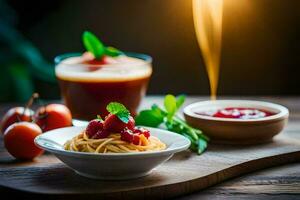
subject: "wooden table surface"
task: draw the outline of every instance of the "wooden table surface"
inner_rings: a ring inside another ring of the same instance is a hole
[[[200,199],[204,200],[209,199],[300,199],[300,162],[292,164],[276,167],[256,172],[237,178],[225,182],[214,186],[202,191],[197,192],[183,197],[178,197],[177,200]],[[290,116],[290,120],[294,123],[300,122],[300,97],[234,97],[237,99],[242,99],[263,100],[281,104],[287,106],[291,112]],[[141,108],[149,107],[153,103],[162,104],[162,96],[151,96],[144,99]],[[12,106],[12,104],[0,104],[0,116],[2,116],[4,112]],[[26,195],[24,194],[9,190],[0,187],[0,193],[9,193],[12,195]],[[189,97],[185,105],[195,101],[209,99],[205,97]],[[225,98],[229,100],[234,98]],[[30,198],[30,194],[25,194],[29,195]]]

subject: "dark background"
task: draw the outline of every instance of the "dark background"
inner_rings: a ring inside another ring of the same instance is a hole
[[[100,37],[105,43],[126,51],[132,51],[144,53],[153,56],[153,63],[154,73],[148,90],[149,94],[181,93],[203,95],[209,95],[209,86],[205,69],[194,31],[192,13],[192,0],[186,0],[74,0],[25,1],[13,0],[0,0],[2,7],[2,22],[10,21],[10,25],[25,40],[30,42],[50,65],[45,67],[53,68],[52,60],[55,56],[67,52],[84,51],[81,41],[81,35],[84,30],[90,30]],[[300,37],[300,1],[296,0],[224,0],[222,53],[219,95],[300,95]],[[38,76],[39,70],[32,70],[30,62],[33,58],[29,57],[26,65],[29,69],[27,75],[31,79],[29,91],[36,90],[40,92],[47,98],[58,98],[58,88],[53,80],[45,80],[45,75]],[[26,98],[15,93],[0,99],[1,100],[21,100]],[[2,87],[6,87],[9,82],[11,91],[16,90],[12,78],[8,82],[0,85],[1,91],[5,91]],[[6,49],[7,44],[5,38],[0,49],[5,53],[11,50],[15,44]],[[0,58],[0,64],[7,67],[11,59],[2,63]],[[1,37],[1,22],[0,24],[0,39]]]

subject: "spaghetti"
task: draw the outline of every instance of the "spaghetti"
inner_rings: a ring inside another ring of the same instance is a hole
[[[84,130],[83,132],[73,138],[65,143],[64,148],[65,150],[82,152],[99,153],[125,153],[134,152],[153,151],[157,151],[161,150],[166,149],[166,145],[160,141],[157,137],[151,136],[147,139],[147,138],[141,139],[138,145],[121,140],[121,135],[117,133],[112,133],[107,138],[95,139],[90,139]]]

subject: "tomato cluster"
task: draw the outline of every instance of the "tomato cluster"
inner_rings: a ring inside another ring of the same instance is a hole
[[[113,114],[109,114],[105,119],[103,122],[101,119],[95,119],[89,122],[89,123],[85,131],[88,137],[94,139],[99,139],[108,137],[111,133],[120,133],[121,135],[121,140],[138,145],[140,144],[140,136],[143,135],[144,137],[148,139],[150,137],[150,133],[147,129],[139,127],[135,127],[135,120],[130,115],[128,122],[126,123],[121,120],[120,120],[118,116]]]
[[[4,144],[9,153],[16,158],[21,159],[32,159],[38,156],[43,153],[43,150],[37,147],[34,143],[34,138],[43,132],[55,129],[72,125],[72,118],[70,110],[65,106],[61,104],[49,104],[49,105],[38,108],[36,112],[26,107],[17,107],[9,109],[2,119],[0,126],[1,126],[1,131],[4,135]]]

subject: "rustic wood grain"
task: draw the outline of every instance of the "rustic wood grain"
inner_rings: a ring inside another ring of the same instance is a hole
[[[0,144],[0,185],[2,185],[0,192],[4,191],[15,195],[20,194],[18,191],[23,189],[22,195],[27,195],[31,197],[46,198],[63,198],[67,197],[78,198],[86,198],[90,199],[104,197],[104,198],[113,197],[112,199],[162,199],[194,192],[228,179],[234,177],[260,169],[291,162],[296,162],[300,160],[300,124],[298,120],[298,102],[288,101],[293,110],[291,120],[285,132],[276,138],[274,142],[265,145],[241,146],[230,146],[210,145],[209,149],[203,156],[197,156],[186,151],[177,155],[171,160],[158,168],[149,176],[144,178],[130,181],[111,182],[105,181],[97,181],[84,178],[77,175],[63,165],[55,158],[49,154],[40,157],[33,162],[18,162],[14,160],[4,151]],[[296,179],[291,176],[278,177],[278,172],[271,172],[272,176],[254,175],[248,182],[241,179],[234,181],[230,181],[218,187],[213,187],[203,193],[194,194],[183,198],[200,199],[210,198],[213,196],[222,199],[232,199],[249,198],[249,195],[260,194],[259,198],[267,197],[271,194],[275,194],[285,198],[295,197],[299,192],[300,178]],[[144,106],[151,104],[155,101],[161,103],[161,98],[152,97],[148,99]],[[189,102],[198,100],[200,98],[190,98]]]
[[[278,199],[282,200],[287,199],[299,199],[300,191],[300,174],[299,163],[285,165],[255,172],[245,176],[224,182],[208,189],[203,191],[194,193],[186,196],[177,198],[177,200],[195,200],[200,198],[205,200],[210,199],[274,199]]]

